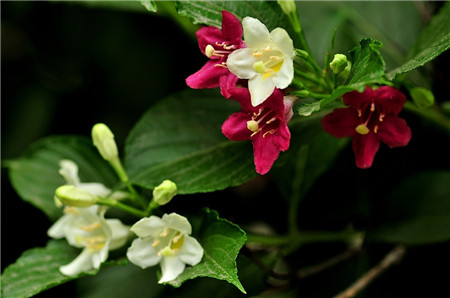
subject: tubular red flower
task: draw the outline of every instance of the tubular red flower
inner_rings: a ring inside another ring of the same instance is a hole
[[[228,98],[231,96],[227,91],[230,87],[235,87],[238,81],[238,77],[231,73],[228,69],[226,63],[229,54],[237,49],[245,47],[245,44],[242,40],[242,27],[240,21],[231,13],[226,11],[222,11],[222,31],[218,28],[211,26],[204,27],[197,31],[198,44],[201,52],[207,56],[209,60],[201,69],[187,78],[186,82],[188,86],[195,89],[212,88],[220,87],[222,95]]]
[[[374,90],[367,86],[366,90],[361,93],[355,91],[347,93],[343,96],[344,103],[350,107],[344,108],[336,109],[322,119],[322,125],[324,130],[337,138],[348,137],[353,137],[352,145],[355,156],[356,165],[360,168],[367,168],[371,167],[375,155],[379,148],[381,141],[391,148],[405,146],[408,144],[411,138],[411,131],[404,120],[397,116],[406,101],[406,97],[398,90],[389,86],[383,86]]]
[[[257,173],[263,175],[268,172],[279,155],[280,151],[286,151],[289,147],[291,134],[286,123],[292,118],[292,106],[297,98],[290,96],[284,96],[280,90],[275,89],[271,96],[263,103],[255,107],[251,104],[250,91],[246,88],[231,88],[229,90],[232,99],[238,100],[241,105],[241,111],[232,115],[226,120],[222,126],[222,132],[228,139],[236,141],[247,140],[251,140],[253,145],[254,153],[254,161]]]

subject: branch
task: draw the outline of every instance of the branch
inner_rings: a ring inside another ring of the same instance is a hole
[[[398,245],[386,255],[384,259],[376,266],[370,270],[365,274],[357,280],[357,281],[344,291],[334,297],[337,298],[348,298],[353,297],[362,290],[371,282],[382,273],[387,269],[394,264],[399,262],[402,258],[405,253],[406,249],[403,245]]]

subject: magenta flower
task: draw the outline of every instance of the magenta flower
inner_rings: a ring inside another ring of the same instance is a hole
[[[222,126],[222,133],[229,139],[235,141],[248,140],[252,140],[254,152],[254,161],[256,168],[256,172],[263,175],[268,172],[279,155],[280,151],[286,151],[289,147],[291,135],[287,125],[293,114],[292,110],[292,106],[297,98],[294,96],[283,96],[283,93],[277,89],[261,104],[255,107],[252,107],[250,93],[247,88],[231,88],[229,92],[233,98],[238,100],[241,105],[241,111],[233,114],[226,120]]]
[[[226,62],[229,54],[235,50],[246,46],[242,39],[243,30],[240,21],[231,13],[226,11],[222,11],[222,30],[212,26],[203,27],[196,33],[200,50],[204,54],[209,58],[209,61],[198,71],[187,78],[186,82],[188,86],[195,89],[212,88],[220,87],[222,95],[229,99],[230,95],[227,91],[230,87],[235,87],[239,78],[229,71]]]
[[[405,146],[408,144],[411,138],[411,130],[407,125],[405,120],[398,117],[397,115],[401,110],[406,100],[405,96],[398,90],[389,86],[383,86],[374,90],[369,87],[362,93],[355,91],[347,93],[343,96],[343,102],[350,107],[336,109],[322,119],[322,125],[324,130],[337,138],[348,137],[353,137],[352,144],[357,167],[362,168],[367,168],[371,167],[374,157],[379,148],[380,142],[383,142],[391,148]]]

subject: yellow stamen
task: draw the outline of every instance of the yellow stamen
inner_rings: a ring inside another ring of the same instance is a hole
[[[166,237],[168,235],[169,231],[169,230],[167,227],[160,235],[160,237]]]
[[[79,225],[78,227],[83,230],[89,232],[93,230],[101,227],[101,226],[100,222],[95,222],[97,223],[94,223],[90,225]]]
[[[155,247],[159,245],[160,243],[160,239],[157,239],[152,243],[152,247]]]

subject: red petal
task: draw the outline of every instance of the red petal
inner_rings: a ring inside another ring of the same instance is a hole
[[[247,113],[239,112],[231,115],[228,118],[222,125],[222,133],[229,139],[234,141],[249,140],[251,133],[247,126],[247,121],[252,120]]]
[[[237,83],[239,79],[238,77],[231,73],[229,73],[229,74],[221,76],[219,82],[221,93],[225,98],[230,98],[231,96],[231,94],[227,91],[231,88],[236,87]]]
[[[210,60],[198,71],[187,78],[186,81],[187,85],[192,88],[197,89],[210,88],[214,88],[219,87],[219,81],[222,75],[226,75],[231,73],[226,68],[215,66],[217,62]]]
[[[237,17],[236,17],[231,13],[226,11],[222,11],[222,30],[224,34],[227,38],[227,41],[231,42],[233,44],[240,45],[241,47],[242,41],[242,37],[243,31],[241,23]]]
[[[216,45],[216,42],[222,43],[225,39],[224,33],[219,29],[215,27],[211,26],[207,26],[199,29],[196,33],[200,50],[204,55],[205,53],[205,49],[207,45]],[[217,56],[212,56],[212,60],[217,60]]]
[[[347,105],[351,106],[355,109],[361,108],[361,105],[365,104],[367,102],[371,101],[374,97],[374,91],[368,86],[367,86],[364,92],[360,93],[361,92],[355,91],[349,92],[343,95],[343,102]]]
[[[240,104],[243,111],[254,113],[252,112],[258,112],[260,108],[254,107],[252,106],[250,93],[248,88],[245,88],[237,87],[235,88],[231,88],[226,91],[231,95],[231,98],[238,100]]]
[[[356,133],[355,128],[359,123],[357,112],[353,108],[349,107],[350,108],[342,108],[336,109],[331,113],[325,116],[322,120],[322,126],[325,131],[334,136],[338,138],[354,136]]]
[[[403,106],[406,101],[405,95],[395,88],[388,86],[382,86],[375,90],[374,93],[375,98],[375,102],[379,104],[383,107],[383,113],[392,113],[397,114],[402,110]]]
[[[379,148],[380,142],[376,136],[374,132],[370,132],[366,135],[356,134],[353,138],[352,145],[355,156],[356,166],[363,169],[371,167],[375,155]]]
[[[411,131],[407,124],[405,120],[396,116],[392,115],[387,115],[384,119],[384,121],[380,124],[377,135],[380,140],[391,148],[395,147],[406,146],[409,142],[411,138]]]

